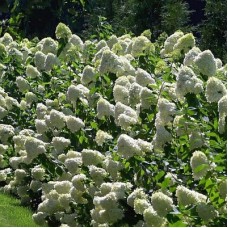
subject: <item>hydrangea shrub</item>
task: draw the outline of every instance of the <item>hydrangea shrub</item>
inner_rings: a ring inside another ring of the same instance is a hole
[[[227,192],[226,181],[226,121],[227,113],[226,66],[208,50],[202,51],[196,47],[194,35],[177,31],[162,44],[158,42],[152,43],[144,34],[134,38],[129,34],[119,37],[113,35],[107,40],[88,40],[84,42],[65,25],[61,23],[56,27],[56,40],[48,37],[38,41],[25,39],[19,42],[15,41],[6,33],[0,40],[0,185],[3,190],[19,197],[24,205],[30,205],[34,210],[33,220],[41,226],[226,226],[226,198]]]

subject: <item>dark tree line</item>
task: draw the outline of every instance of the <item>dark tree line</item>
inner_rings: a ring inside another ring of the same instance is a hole
[[[150,29],[152,33],[152,41],[158,38],[161,33],[166,32],[168,36],[179,29],[185,32],[193,32],[198,39],[198,43],[202,49],[211,49],[216,56],[226,62],[227,5],[226,0],[131,0],[0,0],[0,24],[1,22],[0,33],[7,31],[15,36],[32,38],[36,36],[41,39],[48,36],[54,37],[55,28],[58,23],[62,22],[68,25],[74,33],[76,33],[85,39],[89,38],[93,34],[99,33],[102,25],[107,24],[102,27],[108,29],[118,35],[121,35],[127,32],[137,35],[141,34],[145,29]]]

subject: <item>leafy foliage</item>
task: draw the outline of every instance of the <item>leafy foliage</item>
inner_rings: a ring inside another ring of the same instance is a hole
[[[152,226],[226,226],[226,133],[226,111],[224,102],[226,98],[226,70],[224,66],[216,64],[216,60],[212,54],[208,57],[208,52],[201,52],[192,57],[192,61],[189,65],[184,64],[190,50],[194,49],[194,37],[190,34],[185,35],[180,31],[169,37],[161,35],[157,42],[153,43],[147,38],[151,34],[147,31],[136,38],[129,34],[119,37],[111,36],[111,27],[100,17],[100,26],[95,35],[96,39],[83,41],[63,24],[56,29],[58,40],[46,38],[41,41],[31,40],[14,41],[8,33],[0,38],[0,44],[3,51],[0,55],[1,60],[0,71],[0,150],[0,183],[4,191],[15,194],[27,205],[31,205],[35,212],[33,218],[41,226],[57,226],[64,224],[71,226],[137,226],[141,225]],[[200,72],[212,62],[216,68],[215,74],[209,76]],[[215,92],[208,91],[208,83],[214,78]],[[197,65],[195,59],[206,57],[203,65]],[[211,102],[209,96],[214,96],[215,102]],[[209,212],[201,214],[202,210]]]

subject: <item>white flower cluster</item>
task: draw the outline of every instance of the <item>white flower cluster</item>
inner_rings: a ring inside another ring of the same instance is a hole
[[[128,103],[132,106],[134,106],[140,103],[140,99],[141,91],[143,87],[138,84],[138,83],[135,82],[131,84],[129,90],[129,98]]]
[[[2,143],[3,144],[8,144],[8,139],[14,136],[15,132],[15,131],[14,127],[10,125],[0,124],[0,140]]]
[[[80,152],[78,155],[78,153],[74,153],[71,151],[69,151],[66,156],[64,163],[66,167],[71,174],[75,174],[79,172],[80,170],[80,168],[82,164],[82,160]],[[61,155],[63,159],[63,155],[65,158],[65,154],[61,154],[59,157],[59,160]]]
[[[79,131],[80,129],[85,127],[85,125],[83,121],[79,118],[77,118],[73,116],[69,115],[71,116],[67,116],[65,117],[66,121],[67,128],[73,133]]]
[[[3,37],[0,38],[0,43],[4,45],[4,46],[8,46],[9,44],[13,42],[13,38],[12,37],[9,33],[5,33],[3,36]]]
[[[219,183],[219,190],[220,196],[224,199],[226,199],[227,195],[227,179],[224,180]]]
[[[35,120],[35,124],[37,132],[37,133],[42,134],[44,134],[47,130],[48,132],[48,127],[45,121],[46,120],[37,119]]]
[[[164,126],[169,123],[169,122],[173,120],[174,116],[176,113],[176,105],[174,103],[170,102],[166,99],[164,98],[160,98],[158,101],[158,113],[156,114],[156,118],[155,123],[156,125],[160,125]]]
[[[93,200],[93,204],[95,205],[95,208],[91,210],[91,216],[93,220],[92,223],[97,224],[108,224],[110,225],[122,219],[124,215],[123,214],[123,210],[119,207],[118,202],[119,199],[121,199],[125,198],[125,191],[126,191],[132,186],[127,183],[116,182],[112,183],[103,183],[100,188],[101,190],[102,195],[100,196],[95,196]]]
[[[63,137],[53,137],[52,139],[52,143],[55,150],[53,154],[58,155],[62,153],[63,153],[64,149],[68,147],[70,144],[71,143],[70,140]]]
[[[38,78],[42,75],[40,73],[37,69],[37,68],[31,65],[27,65],[26,70],[26,76],[29,77],[34,78],[32,79]]]
[[[149,200],[143,199],[135,199],[134,204],[134,210],[136,214],[140,214],[143,215],[143,212],[148,208],[151,206],[149,202],[147,201]]]
[[[46,147],[45,149],[46,144],[42,141],[33,137],[27,137],[26,141],[25,142],[25,149],[27,153],[27,157],[28,161],[32,161],[35,158],[40,154],[42,154],[46,152]]]
[[[211,220],[215,219],[219,215],[218,213],[213,206],[214,205],[210,205],[203,202],[202,202],[197,205],[196,210],[199,216],[203,221],[208,222]]]
[[[6,66],[0,63],[0,78],[2,78],[4,76],[5,72]]]
[[[39,46],[41,51],[45,54],[51,53],[56,55],[57,53],[58,43],[50,37],[48,37],[43,39],[36,45]]]
[[[21,132],[19,132],[19,135],[17,135],[13,136],[13,137],[14,144],[15,150],[18,154],[20,151],[20,150],[24,150],[25,148],[25,141],[27,140],[27,136],[33,136],[33,133],[26,135]]]
[[[81,153],[82,157],[82,161],[85,166],[92,165],[96,165],[100,164],[104,160],[105,156],[98,151],[95,150],[83,149]]]
[[[157,102],[158,97],[156,93],[155,95],[152,90],[148,89],[147,87],[143,87],[140,92],[140,99],[141,107],[144,111],[144,109],[148,109],[152,106],[150,105],[155,105]]]
[[[182,97],[189,93],[199,94],[199,93],[203,92],[203,82],[199,79],[197,77],[191,68],[190,68],[186,66],[182,66],[179,71],[177,77],[176,86],[175,91],[176,89],[176,93],[179,98],[184,98]]]
[[[226,92],[227,94],[226,88],[222,81],[215,77],[210,77],[207,82],[206,85],[206,97],[208,102],[210,103],[214,102],[218,102],[222,97],[226,95]]]
[[[33,215],[34,220],[41,225],[47,224],[47,220],[48,216],[55,216],[56,219],[69,226],[77,226],[76,218],[76,214],[71,210],[70,203],[85,204],[87,203],[87,200],[82,196],[86,189],[85,185],[84,185],[87,178],[86,175],[82,174],[71,175],[67,173],[56,181],[50,181],[47,183],[42,184],[42,191],[43,193],[42,198],[43,202],[39,204],[38,208],[37,213]],[[80,155],[80,153],[72,151],[69,151],[66,155],[66,160]]]
[[[173,48],[175,50],[185,51],[183,52],[186,53],[192,48],[195,46],[195,39],[192,33],[188,33],[184,35],[179,38]]]
[[[135,70],[131,64],[130,63],[128,59],[123,56],[118,56],[111,51],[109,50],[104,50],[102,54],[101,63],[100,61],[99,70],[100,74],[103,74],[108,72],[118,74],[116,75],[121,76],[125,74],[134,74]]]
[[[129,94],[129,90],[125,87],[121,85],[115,85],[113,89],[113,95],[116,103],[119,102],[120,102],[127,105],[128,104]]]
[[[106,99],[102,98],[100,98],[97,103],[97,117],[100,119],[106,116],[108,117],[110,116],[114,116],[114,105],[110,104]]]
[[[214,76],[216,72],[216,61],[213,54],[212,54],[210,50],[206,50],[198,54],[194,60],[194,62],[198,67],[201,73],[209,77]]]
[[[154,47],[153,45],[147,37],[140,35],[142,36],[139,36],[133,39],[133,41],[131,51],[132,56],[137,57],[144,54],[145,53],[150,51],[154,51]]]
[[[38,165],[38,166],[35,167],[31,169],[31,173],[32,177],[36,180],[43,180],[44,178],[45,173],[45,169]]]
[[[59,39],[67,39],[67,40],[71,38],[72,34],[71,30],[64,24],[63,23],[59,23],[56,28],[55,35],[56,33],[56,38]]]
[[[28,81],[27,80],[20,76],[19,75],[16,79],[16,84],[20,92],[22,92],[29,91],[30,87],[30,85]]]
[[[195,39],[192,33],[188,33],[184,35],[185,34],[181,31],[176,31],[176,32],[167,38],[164,44],[164,49],[161,50],[161,55],[163,56],[169,54],[170,54],[175,51],[182,51],[185,53],[186,53],[192,48],[195,46]]]
[[[195,151],[192,156],[190,160],[190,165],[192,169],[193,173],[193,176],[195,180],[198,180],[205,176],[208,170],[210,169],[209,162],[206,155],[203,152],[199,151]]]
[[[174,207],[172,198],[171,198],[163,193],[161,192],[156,192],[152,194],[151,201],[152,205],[154,209],[157,213],[159,216],[164,217],[171,211],[173,210],[173,206]]]
[[[83,50],[83,46],[84,46],[83,42],[80,37],[75,34],[71,35],[71,36],[69,40],[69,44],[70,43],[74,45],[74,48],[75,46],[77,50],[82,51]]]
[[[8,111],[4,108],[0,106],[0,120],[4,118],[8,113]]]
[[[132,207],[134,207],[135,200],[138,199],[142,199],[147,200],[148,198],[148,197],[145,192],[144,192],[142,188],[137,188],[128,196],[127,200],[127,204]]]
[[[193,190],[189,190],[189,189],[183,186],[179,185],[176,190],[176,194],[179,205],[180,204],[184,206],[192,204],[196,204],[202,202],[206,202],[207,197],[204,195]]]
[[[152,194],[151,201],[150,203],[149,200],[148,196],[141,188],[137,188],[129,195],[127,199],[127,203],[132,207],[134,208],[135,213],[143,215],[144,221],[142,221],[143,226],[153,226],[151,227],[158,226],[163,226],[165,225],[167,221],[165,217],[168,212],[172,211],[174,206],[171,198],[160,192],[156,192]]]
[[[188,50],[190,51],[186,53],[185,56],[183,64],[186,66],[189,66],[193,64],[195,59],[201,51],[198,47],[194,47],[190,50]]]
[[[87,178],[86,175],[82,174],[79,174],[75,175],[72,179],[72,183],[76,190],[77,189],[79,191],[85,192],[84,191],[86,190],[85,185],[84,183]]]
[[[45,62],[46,56],[43,52],[39,51],[37,51],[34,56],[34,61],[35,65],[38,70],[37,72],[35,68],[31,67],[30,70],[31,70],[30,73],[31,76],[37,76],[38,71],[41,71],[42,70],[46,69],[45,68]]]
[[[154,75],[153,76],[144,70],[140,68],[138,68],[136,72],[136,82],[140,85],[144,87],[148,85],[149,84],[155,84]]]
[[[201,132],[197,131],[192,131],[192,132],[189,136],[189,149],[192,150],[197,149],[195,148],[200,148],[205,145],[205,140],[204,136]]]
[[[143,216],[146,223],[146,226],[153,227],[158,227],[165,226],[166,222],[166,219],[158,215],[156,211],[154,210],[152,206],[149,207],[145,210],[144,211]]]
[[[89,89],[81,84],[76,85],[78,86],[72,85],[70,86],[67,91],[66,95],[68,100],[72,102],[73,104],[75,103],[77,99],[79,99],[86,102],[86,98],[88,97],[89,93]]]
[[[122,102],[117,102],[115,106],[115,111],[114,117],[115,115],[115,121],[117,125],[126,130],[132,125],[136,124],[138,121],[138,116],[135,110],[128,106],[121,103]]]
[[[156,134],[154,135],[153,142],[152,141],[154,151],[158,152],[158,153],[162,152],[164,147],[166,143],[170,142],[172,140],[172,136],[170,132],[163,126],[159,124],[157,125],[156,126]]]
[[[27,104],[30,105],[33,103],[36,103],[38,100],[37,96],[32,92],[27,92],[25,95],[25,99]]]
[[[164,45],[164,49],[162,49],[161,54],[164,55],[162,54],[167,54],[173,51],[174,46],[179,38],[181,38],[184,34],[183,32],[179,31],[177,31],[166,39]]]
[[[43,119],[47,113],[47,108],[44,104],[40,103],[38,103],[36,109],[37,118],[39,119]]]
[[[109,134],[108,133],[101,130],[98,130],[96,134],[95,140],[98,145],[101,146],[107,141],[113,139],[113,137]]]
[[[134,156],[137,155],[143,155],[143,152],[151,152],[152,150],[152,144],[147,142],[140,139],[136,140],[125,134],[121,134],[118,139],[117,142],[118,151],[117,152],[125,158],[129,158]]]
[[[96,73],[94,68],[88,65],[83,69],[83,71],[82,76],[80,80],[82,81],[80,82],[84,85],[87,85],[96,80]]]
[[[106,173],[105,169],[97,167],[94,165],[89,165],[89,173],[92,179],[97,186],[100,186],[104,181],[104,179],[107,175],[107,171]]]
[[[10,111],[15,107],[19,107],[19,104],[17,100],[10,96],[6,93],[5,94],[4,88],[3,90],[0,86],[0,120],[4,118],[8,113],[8,111]]]
[[[50,117],[50,126],[54,128],[60,129],[64,128],[65,124],[65,115],[61,112],[54,109],[53,108],[50,112],[49,119]],[[46,122],[48,125],[47,121]]]
[[[2,182],[7,180],[7,176],[13,171],[9,168],[4,169],[0,170],[0,181]]]
[[[219,130],[218,128],[220,134],[224,133],[224,132],[226,128],[225,119],[226,121],[227,113],[227,95],[223,96],[219,101],[218,104],[219,120]]]
[[[117,172],[123,168],[123,167],[121,163],[117,161],[113,161],[112,157],[110,156],[106,156],[105,160],[103,162],[103,166],[108,173],[109,173],[112,179],[116,180],[118,178],[118,174],[120,174]]]
[[[73,187],[71,182],[69,181],[57,181],[55,182],[49,182],[46,184],[42,186],[43,192],[44,193],[43,198],[43,202],[39,204],[37,212],[39,213],[43,213],[47,215],[51,215],[58,212],[65,211],[63,210],[69,211],[70,209],[69,205],[72,200],[73,202],[70,192],[72,188]]]
[[[7,150],[9,148],[8,145],[6,145],[0,144],[0,154],[3,155]]]

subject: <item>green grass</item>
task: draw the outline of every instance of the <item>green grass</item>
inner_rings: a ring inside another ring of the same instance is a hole
[[[32,211],[27,208],[20,205],[20,201],[6,194],[4,194],[0,192],[0,227],[38,227],[38,225],[33,221],[32,216]]]

